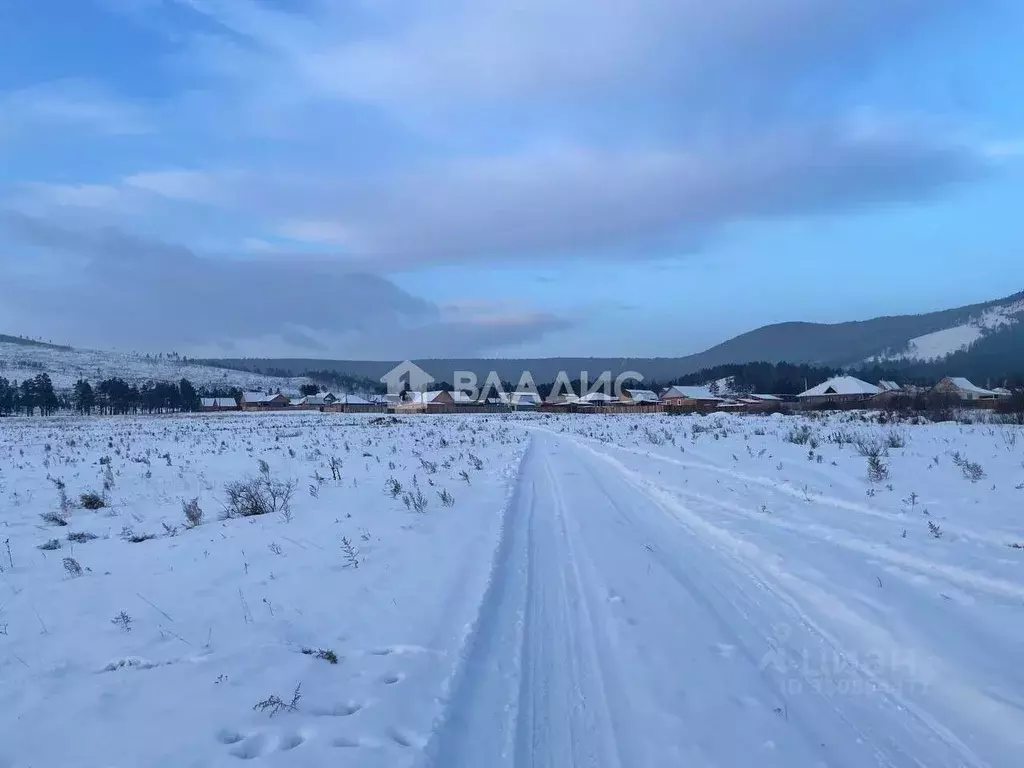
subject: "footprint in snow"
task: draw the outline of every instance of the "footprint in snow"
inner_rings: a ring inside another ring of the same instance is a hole
[[[292,731],[286,732],[278,736],[268,732],[257,732],[246,736],[235,730],[229,729],[222,729],[216,735],[216,740],[220,743],[231,747],[228,753],[239,759],[248,760],[256,759],[278,751],[289,751],[295,749],[305,743],[309,739],[310,732]]]
[[[400,673],[389,673],[384,675],[380,678],[380,682],[386,685],[393,685],[399,683],[404,679],[404,675]]]
[[[306,741],[306,737],[303,733],[296,732],[283,735],[277,747],[282,751],[289,751],[302,745]]]
[[[227,745],[233,745],[243,740],[244,736],[237,731],[229,729],[222,729],[216,733],[216,739],[219,743]]]
[[[324,707],[318,707],[310,709],[312,715],[322,717],[347,717],[353,715],[363,709],[363,705],[357,702],[350,701],[338,703]]]
[[[258,758],[272,751],[272,745],[269,738],[266,734],[258,733],[235,744],[230,751],[231,755],[240,759],[247,760]]]
[[[393,727],[389,727],[386,732],[389,739],[400,746],[408,748],[416,748],[423,749],[426,745],[426,740],[403,729]]]

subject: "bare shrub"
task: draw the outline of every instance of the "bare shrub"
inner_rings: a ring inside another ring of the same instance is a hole
[[[187,502],[182,501],[182,513],[185,520],[185,528],[190,529],[202,525],[204,518],[204,513],[199,505],[198,498],[194,498]]]
[[[840,447],[844,445],[854,443],[854,438],[849,433],[842,430],[836,430],[829,434],[827,438],[827,442],[834,444]]]
[[[97,510],[106,507],[106,501],[101,495],[95,492],[89,491],[81,494],[79,498],[81,507],[88,510]]]
[[[985,477],[986,474],[983,468],[978,462],[966,461],[961,468],[964,476],[972,482],[977,482]]]
[[[62,561],[63,566],[68,575],[76,578],[83,575],[83,570],[78,561],[71,557],[65,557]]]
[[[880,457],[885,451],[885,445],[883,441],[876,437],[870,438],[860,435],[853,439],[853,443],[859,455],[869,458],[874,457]]]
[[[42,544],[38,545],[38,549],[45,551],[53,551],[61,549],[61,543],[59,539],[54,538],[47,541]]]
[[[812,432],[809,425],[804,424],[793,428],[791,430],[785,438],[786,441],[798,445],[806,445],[812,440]]]
[[[345,562],[344,567],[358,569],[360,564],[357,550],[354,545],[347,537],[343,537],[341,543],[341,547]]]
[[[126,633],[130,633],[132,628],[132,619],[125,611],[121,611],[120,613],[111,619],[111,623],[118,627],[122,631]]]
[[[980,464],[969,460],[958,452],[954,452],[952,459],[955,465],[960,468],[965,478],[973,482],[977,482],[985,477],[986,473]]]
[[[888,448],[895,449],[903,449],[906,445],[906,438],[904,434],[895,430],[888,433],[885,439],[885,444]]]
[[[268,713],[271,718],[281,712],[293,712],[297,711],[299,702],[301,698],[301,682],[294,690],[290,701],[286,702],[275,694],[270,696],[254,705],[253,709],[259,712]]]
[[[868,477],[871,482],[878,483],[885,481],[889,478],[889,469],[879,455],[868,455]]]
[[[41,514],[40,516],[44,522],[57,526],[68,526],[68,521],[66,513],[50,511]]]
[[[341,481],[341,474],[342,462],[336,457],[332,456],[329,460],[329,465],[332,475],[332,480],[337,481]]]
[[[261,460],[259,466],[260,470],[257,476],[238,481],[229,482],[225,487],[227,498],[224,513],[225,518],[262,516],[268,514],[281,514],[286,520],[290,519],[291,513],[290,502],[297,488],[297,481],[283,481],[272,478],[269,467],[266,462]]]
[[[403,502],[407,508],[421,514],[425,513],[427,505],[427,500],[421,489],[417,487],[414,492],[406,492],[403,497]]]
[[[67,535],[68,540],[75,543],[85,543],[97,539],[98,536],[89,532],[79,531],[81,532],[72,532]]]
[[[157,538],[155,534],[141,533],[137,533],[129,526],[123,526],[120,536],[124,541],[131,543],[140,543]]]
[[[316,649],[310,648],[303,648],[302,653],[320,660],[324,660],[333,665],[338,664],[338,656],[333,650],[321,648]]]
[[[70,515],[71,507],[71,502],[68,496],[65,483],[61,479],[53,478],[52,481],[58,492],[59,506],[61,512],[65,518]]]

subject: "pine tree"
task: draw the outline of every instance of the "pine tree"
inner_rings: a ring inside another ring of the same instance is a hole
[[[40,415],[44,416],[48,416],[56,412],[59,407],[59,401],[57,397],[52,383],[47,373],[40,373],[32,381],[32,387],[35,399],[34,403],[40,410]]]
[[[84,379],[79,379],[76,383],[74,389],[74,407],[78,412],[86,415],[91,414],[92,410],[95,405],[95,394],[89,382]]]
[[[183,378],[179,383],[178,390],[181,410],[191,412],[199,410],[200,399],[196,389],[188,379]]]

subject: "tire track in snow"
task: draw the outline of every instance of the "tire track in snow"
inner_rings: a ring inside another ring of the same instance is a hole
[[[621,705],[612,702],[607,687],[615,683],[602,660],[589,596],[571,547],[564,504],[536,446],[532,444],[524,458],[521,475],[506,515],[499,551],[477,623],[469,639],[446,712],[426,750],[426,765],[448,768],[483,766],[518,768],[562,768],[566,766],[589,766],[593,768],[623,768],[632,764],[621,755],[617,737],[621,732]],[[613,719],[611,709],[620,709],[620,718]]]
[[[475,625],[468,631],[461,661],[443,696],[444,710],[424,751],[424,765],[439,768],[473,765],[477,756],[485,755],[480,765],[507,765],[506,758],[512,754],[516,713],[514,706],[519,670],[517,656],[506,653],[506,649],[519,647],[526,593],[525,560],[533,491],[524,477],[524,468],[534,455],[532,440],[523,457],[512,496],[504,512],[501,534],[488,584]],[[486,762],[488,753],[493,762]]]
[[[651,461],[655,461],[686,469],[693,469],[724,476],[748,485],[754,485],[799,501],[809,501],[827,506],[842,512],[850,512],[884,521],[893,521],[893,512],[862,503],[840,498],[823,493],[813,492],[808,495],[803,489],[781,479],[745,473],[729,466],[697,461],[679,459],[656,452],[617,444],[611,444],[580,435],[573,435],[571,439],[580,446],[593,449],[597,447],[599,454],[603,449],[612,448]],[[989,530],[979,531],[948,520],[943,523],[949,531],[962,538],[999,547],[1005,546],[1006,542],[1015,538],[1017,532]],[[531,427],[536,431],[562,437],[566,435],[541,427]],[[691,447],[688,454],[702,455]]]
[[[840,659],[867,682],[880,708],[916,721],[917,738],[931,736],[943,749],[928,760],[922,760],[921,765],[954,765],[985,766],[989,765],[934,716],[902,695],[898,682],[885,679],[863,663],[864,650],[846,650],[835,636],[809,615],[803,604],[807,603],[818,612],[857,629],[866,648],[889,647],[893,657],[912,658],[920,649],[907,649],[896,643],[884,628],[865,620],[847,606],[836,603],[835,596],[773,564],[757,547],[706,521],[691,511],[669,492],[630,469],[604,451],[572,441],[612,470],[660,509],[663,513],[704,545],[707,551],[718,553],[717,561],[732,562],[731,570],[738,586],[744,578],[770,596],[779,619],[788,619],[789,632],[797,624],[802,625],[810,637],[817,637]],[[934,677],[931,681],[949,700],[985,716],[973,718],[977,726],[983,723],[994,726],[993,736],[1018,732],[1022,724],[1019,712],[1012,712],[944,672],[940,660],[932,659]],[[837,716],[845,719],[847,715],[831,701],[823,700],[822,705],[835,708]],[[903,755],[917,761],[923,753],[913,752]],[[604,472],[593,476],[596,483],[607,477]],[[867,741],[878,738],[865,731]],[[959,762],[947,763],[942,759],[953,758]],[[726,581],[729,573],[723,573],[719,580]],[[711,584],[708,589],[716,591],[718,584]],[[880,764],[903,764],[886,760]]]
[[[427,768],[635,768],[688,765],[795,767],[802,766],[981,767],[987,765],[936,720],[899,697],[811,619],[773,573],[746,564],[734,541],[715,538],[700,519],[681,525],[667,500],[617,460],[572,440],[538,431],[530,442],[506,517],[491,580],[445,707],[423,757]],[[793,653],[802,649],[834,654],[847,664],[838,674],[864,687],[858,694],[815,689],[819,681],[794,664]],[[777,637],[773,627],[779,620],[792,625],[793,637]],[[766,664],[774,653],[788,653],[781,668]],[[795,680],[804,687],[798,696],[785,687]]]

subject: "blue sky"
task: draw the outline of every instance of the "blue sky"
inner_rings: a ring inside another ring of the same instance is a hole
[[[936,309],[999,297],[1024,289],[1024,77],[1024,5],[1014,0],[630,0],[77,0],[0,1],[0,330],[86,346],[209,355],[283,355],[388,359],[411,356],[672,356],[694,352],[759,325],[788,320],[837,321]]]

